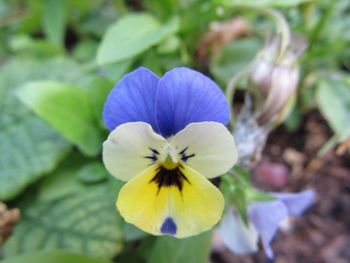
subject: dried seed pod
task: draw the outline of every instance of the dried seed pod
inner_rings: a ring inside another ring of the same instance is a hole
[[[5,203],[0,202],[0,245],[2,245],[5,241],[11,234],[15,226],[19,221],[20,217],[20,210],[16,208],[12,209],[8,209]]]
[[[287,104],[290,98],[294,95],[298,85],[299,75],[297,60],[306,48],[306,42],[301,38],[293,35],[289,44],[285,50],[281,49],[282,41],[281,37],[276,36],[267,42],[266,46],[258,54],[253,65],[250,77],[251,81],[258,91],[258,95],[265,97],[265,99],[258,114],[258,122],[262,124],[270,122],[276,122],[281,115],[281,113]]]

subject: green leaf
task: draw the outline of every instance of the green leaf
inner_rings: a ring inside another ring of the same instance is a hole
[[[39,116],[52,126],[70,142],[75,145],[85,154],[89,156],[93,156],[99,153],[103,140],[99,132],[97,124],[95,122],[92,106],[86,91],[75,86],[51,81],[38,81],[25,84],[17,93],[22,102],[35,112]]]
[[[219,81],[224,85],[227,85],[231,78],[246,67],[250,63],[251,63],[255,56],[261,46],[260,42],[255,38],[248,38],[246,39],[241,39],[235,40],[226,46],[221,49],[219,53],[214,56],[212,60],[211,71],[215,78]]]
[[[162,75],[164,74],[161,63],[161,57],[153,50],[149,50],[151,51],[146,52],[143,54],[142,65],[147,68],[149,69],[157,75]]]
[[[66,162],[63,162],[59,170],[55,171],[41,181],[39,183],[39,189],[37,197],[38,201],[49,202],[54,201],[59,199],[68,195],[72,195],[76,193],[87,189],[85,185],[80,182],[76,177],[77,172],[78,168],[73,166],[64,167],[68,165]]]
[[[77,174],[78,179],[82,182],[86,184],[95,184],[104,181],[108,178],[108,174],[106,170],[101,164],[100,162],[93,162],[83,167]]]
[[[1,68],[0,75],[0,169],[0,200],[8,200],[13,198],[30,184],[54,169],[57,164],[64,156],[70,148],[68,142],[42,120],[33,113],[19,101],[15,94],[18,88],[29,80],[45,79],[66,81],[73,83],[84,83],[86,78],[81,72],[76,64],[64,59],[58,59],[47,61],[22,60],[13,60]]]
[[[126,59],[128,60],[119,61],[121,62],[105,65],[100,70],[101,74],[103,75],[111,81],[116,82],[129,70],[133,62],[134,62],[133,59]]]
[[[148,262],[151,263],[184,263],[182,262],[191,263],[204,263],[208,262],[210,252],[212,236],[212,231],[208,231],[201,234],[193,237],[182,239],[177,239],[172,237],[166,236],[162,237],[158,237],[155,243]]]
[[[179,9],[184,5],[189,3],[187,2],[195,2],[193,1],[189,1],[179,2],[176,0],[161,0],[163,1],[155,0],[146,0],[148,1],[144,1],[145,9],[155,14],[159,17],[166,18],[179,11]]]
[[[11,10],[10,11],[11,7],[10,9],[10,3],[6,2],[8,1],[2,0],[0,2],[0,18],[2,19],[8,15],[8,14]]]
[[[66,157],[64,161],[62,161],[57,169],[48,176],[42,179],[39,183],[39,189],[37,195],[37,200],[41,202],[51,202],[67,196],[73,195],[85,191],[94,191],[103,185],[108,184],[114,193],[118,192],[124,183],[124,182],[117,180],[111,176],[107,177],[108,173],[100,161],[90,162],[83,156],[75,152],[73,152]],[[95,175],[96,171],[105,175],[107,180],[100,181],[93,184],[86,184],[79,179],[79,174],[83,174],[90,179],[94,178],[94,176],[101,177],[101,175]]]
[[[67,251],[106,258],[111,258],[122,249],[122,224],[123,220],[117,212],[115,206],[115,193],[110,184],[103,184],[94,187],[92,191],[90,187],[70,195],[62,196],[58,199],[48,202],[38,201],[30,203],[26,208],[21,210],[22,214],[20,223],[16,227],[14,232],[3,248],[4,252],[5,258],[25,253],[30,251],[51,250],[61,249]]]
[[[220,188],[224,196],[226,206],[228,207],[233,205],[237,211],[244,223],[248,225],[248,214],[247,216],[248,204],[247,193],[252,187],[249,179],[250,177],[249,173],[242,169],[238,165],[234,169],[234,174],[229,174],[222,176],[222,180],[220,186]]]
[[[110,261],[107,261],[91,257],[84,255],[69,253],[61,251],[43,251],[45,252],[40,252],[28,253],[23,255],[10,258],[0,261],[3,263],[36,263],[40,262],[51,263],[75,263],[79,262],[84,263],[106,263]]]
[[[350,78],[346,77],[343,75],[334,75],[328,78],[323,78],[320,82],[318,87],[316,96],[319,107],[321,112],[328,122],[330,126],[340,140],[344,140],[350,137]]]
[[[98,41],[97,40],[87,39],[86,40],[82,40],[76,44],[72,53],[73,58],[78,61],[86,62],[93,61],[94,63],[94,56],[91,55],[94,54],[95,54],[97,50],[98,45]]]
[[[67,5],[66,0],[43,0],[43,25],[44,31],[46,35],[50,41],[58,46],[63,46],[65,29],[66,17],[66,7]]]
[[[249,203],[260,202],[271,201],[276,200],[276,197],[269,193],[261,191],[253,187],[246,189],[246,193],[247,199]]]
[[[179,21],[177,18],[173,18],[163,25],[161,25],[159,21],[151,15],[146,13],[141,13],[137,14],[130,14],[125,16],[120,19],[107,30],[98,49],[97,56],[97,64],[102,65],[118,62],[130,58],[139,54],[160,42],[177,31],[179,26]]]
[[[105,128],[104,121],[103,123],[102,115],[104,104],[108,95],[112,88],[113,88],[114,84],[113,82],[106,78],[101,76],[96,76],[91,82],[88,86],[87,92],[88,92],[89,99],[92,106],[92,110],[96,121],[99,125],[101,127]]]
[[[247,188],[241,187],[237,186],[234,191],[231,192],[228,200],[227,201],[233,205],[234,205],[235,208],[243,221],[247,226],[248,222],[248,202],[247,198],[246,193]]]
[[[84,12],[87,14],[81,17],[84,19],[80,19],[75,25],[74,29],[78,31],[79,35],[94,35],[97,39],[101,39],[104,33],[105,29],[115,21],[117,16],[118,18],[121,14],[121,10],[115,5],[113,1],[109,1],[105,2],[99,0],[97,1],[88,1],[74,0],[76,7],[76,4],[88,3],[88,5],[92,5],[85,8],[88,9]],[[72,5],[72,0],[70,0],[70,5]]]
[[[160,54],[165,54],[172,53],[178,50],[181,44],[181,42],[180,38],[174,35],[172,35],[164,40],[160,43],[157,49],[157,52]]]
[[[34,57],[38,57],[36,58],[42,57],[46,58],[64,54],[63,50],[53,43],[46,40],[40,39],[36,39],[25,34],[19,34],[11,37],[8,44],[10,49],[14,52],[19,53],[23,56]]]
[[[148,234],[143,231],[135,226],[131,224],[125,222],[123,230],[124,232],[124,237],[126,241],[133,241],[146,237]]]
[[[234,178],[240,185],[245,186],[249,186],[251,185],[251,181],[252,175],[250,171],[244,169],[240,166],[239,165],[235,165],[233,168]]]

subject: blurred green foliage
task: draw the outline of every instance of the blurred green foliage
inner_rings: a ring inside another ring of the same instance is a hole
[[[211,231],[189,239],[179,240],[168,237],[154,238],[123,222],[113,206],[121,183],[108,175],[101,163],[101,144],[108,134],[102,122],[101,112],[106,96],[117,80],[127,71],[142,65],[160,74],[175,66],[188,66],[195,67],[210,74],[224,88],[231,77],[249,64],[262,46],[268,32],[274,32],[274,24],[268,19],[262,17],[259,8],[278,8],[287,18],[293,31],[306,39],[309,46],[300,63],[302,76],[297,100],[291,115],[286,121],[287,127],[297,129],[304,112],[318,107],[335,134],[327,148],[350,138],[349,120],[350,108],[349,68],[350,64],[350,3],[346,0],[301,0],[285,1],[281,0],[259,1],[218,0],[212,1],[188,0],[183,1],[167,0],[162,1],[150,0],[139,1],[103,0],[82,1],[78,0],[0,0],[0,200],[21,208],[22,218],[11,237],[2,248],[3,263],[28,262],[91,262],[110,262],[113,258],[118,262],[180,262],[199,263],[206,262],[210,251]],[[222,46],[217,52],[208,51],[205,63],[196,56],[204,33],[209,32],[211,21],[224,21],[236,16],[242,16],[249,25],[251,32]]]

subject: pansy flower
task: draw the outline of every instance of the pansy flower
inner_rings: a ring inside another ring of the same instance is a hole
[[[186,68],[176,68],[168,72],[161,78],[146,68],[138,68],[121,79],[110,93],[105,104],[103,115],[106,126],[111,132],[108,138],[103,145],[103,161],[108,171],[117,178],[127,182],[120,190],[116,204],[117,208],[126,221],[149,233],[156,235],[166,234],[181,238],[197,234],[213,227],[220,220],[224,205],[224,200],[220,191],[208,180],[226,172],[233,166],[237,158],[235,144],[232,136],[225,126],[229,119],[229,107],[225,97],[217,85],[207,77],[196,71]]]
[[[258,242],[260,237],[265,253],[269,258],[273,258],[273,252],[270,245],[277,231],[285,219],[286,219],[290,216],[295,217],[300,215],[315,201],[315,192],[312,190],[308,190],[298,193],[272,193],[276,198],[275,200],[269,201],[251,203],[248,207],[248,212],[249,224],[245,225],[240,217],[233,207],[229,208],[223,218],[219,226],[219,233],[224,243],[232,252],[240,254],[246,254],[253,253],[258,251]]]

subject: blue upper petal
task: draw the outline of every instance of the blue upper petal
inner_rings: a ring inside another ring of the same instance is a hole
[[[252,223],[260,235],[264,248],[266,254],[269,258],[273,258],[273,252],[270,246],[270,242],[271,242],[276,233],[282,220],[288,216],[288,212],[286,207],[281,201],[277,200],[275,201],[263,202],[259,202],[249,205],[249,218]]]
[[[226,125],[229,119],[229,106],[225,97],[220,89],[211,79],[196,71],[186,68],[175,68],[164,75],[159,82],[158,90],[156,98],[156,121],[159,131],[163,136],[167,137],[175,134],[189,124],[193,122],[210,121],[220,122]]]
[[[103,117],[106,127],[111,131],[121,124],[129,122],[140,121],[149,123],[156,132],[157,128],[155,118],[155,101],[158,83],[159,83],[159,78],[151,71],[145,68],[141,67],[125,75],[117,84],[110,93],[106,101],[103,112]]]
[[[302,214],[314,201],[316,196],[314,190],[305,190],[305,191],[298,193],[274,193],[275,196],[284,203],[288,210],[289,215],[294,216],[298,216]]]
[[[154,73],[147,69],[142,67],[125,75],[117,84],[110,93],[106,101],[103,112],[103,117],[107,128],[112,131],[121,124],[129,122],[140,121],[149,123],[155,131],[166,137],[173,135],[184,128],[190,123],[194,122],[209,121],[214,121],[227,124],[229,117],[229,106],[224,95],[217,85],[207,77],[196,71],[186,68],[176,68],[168,72],[160,80]]]

